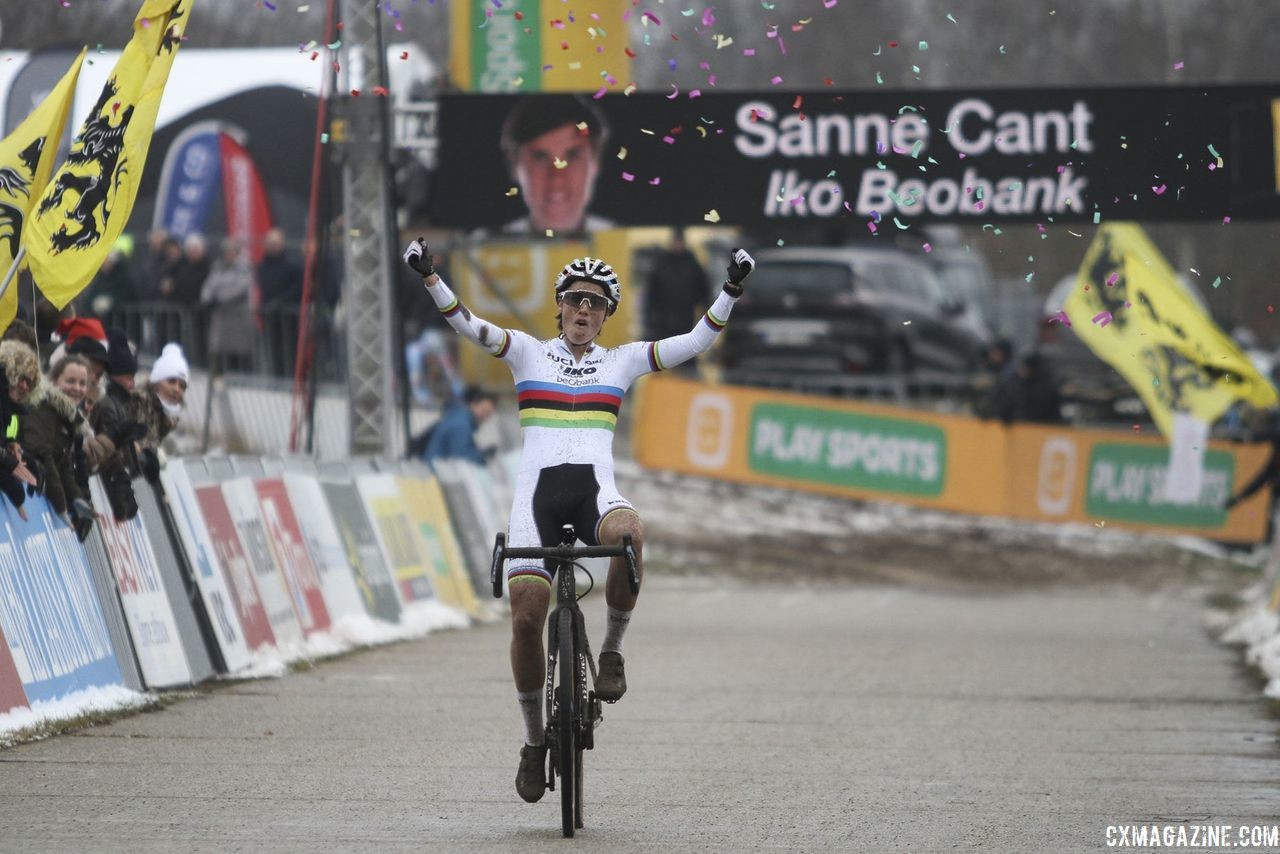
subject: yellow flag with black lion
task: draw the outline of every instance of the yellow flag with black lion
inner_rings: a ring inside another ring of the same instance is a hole
[[[164,88],[188,23],[192,0],[145,0],[133,23],[133,34],[75,139],[66,160],[50,181],[25,225],[23,240],[31,272],[42,292],[59,309],[67,304],[89,284],[126,226],[137,195]]]

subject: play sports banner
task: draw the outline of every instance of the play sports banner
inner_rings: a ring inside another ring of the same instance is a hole
[[[758,226],[794,221],[818,224],[851,217],[892,234],[922,220],[997,225],[1017,221],[1093,223],[1114,220],[1238,220],[1280,217],[1273,101],[1280,97],[1280,85],[1069,89],[1013,89],[720,92],[712,90],[622,94],[617,90],[587,101],[601,112],[607,134],[587,212],[620,226],[721,224]],[[439,168],[432,183],[431,220],[441,226],[498,230],[528,213],[500,147],[503,121],[522,97],[549,100],[563,95],[447,95],[439,98]]]
[[[1198,496],[1191,503],[1169,502],[1165,493],[1171,447],[1158,436],[1140,437],[1117,431],[1086,430],[1034,425],[1017,425],[1008,432],[1006,472],[1007,507],[1003,515],[1040,521],[1087,522],[1153,530],[1171,530],[1233,542],[1258,542],[1266,538],[1267,492],[1261,492],[1229,512],[1221,508],[1224,501],[1261,468],[1267,457],[1267,446],[1211,442],[1204,452],[1204,473]]]
[[[780,392],[704,384],[663,376],[648,379],[642,386],[633,433],[634,457],[645,466],[740,482],[766,484],[863,499],[886,499],[959,512],[1047,521],[1093,522],[1190,533],[1227,541],[1258,542],[1265,536],[1265,520],[1254,499],[1228,514],[1217,508],[1236,485],[1251,476],[1264,459],[1263,447],[1212,444],[1205,455],[1205,475],[1197,502],[1179,507],[1163,499],[1170,448],[1158,440],[1118,433],[1018,425],[1009,429],[996,422]]]
[[[823,493],[866,498],[893,498],[955,511],[998,515],[1004,504],[999,473],[1003,458],[1004,431],[995,423],[880,406],[726,386],[711,386],[664,376],[648,379],[642,387],[633,435],[635,457],[644,465],[743,482],[785,486]]]

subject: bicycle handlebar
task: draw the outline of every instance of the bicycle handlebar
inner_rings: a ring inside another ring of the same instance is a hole
[[[520,558],[527,559],[549,559],[572,560],[583,558],[625,556],[626,550],[622,544],[614,546],[568,546],[513,548],[504,547],[502,556],[506,559]]]
[[[500,532],[496,538],[491,567],[491,581],[494,598],[502,598],[502,563],[511,558],[566,561],[571,562],[581,558],[602,557],[624,557],[629,573],[629,586],[633,594],[638,593],[640,583],[635,550],[630,533],[624,536],[622,545],[577,547],[565,544],[551,547],[506,548],[506,535]]]

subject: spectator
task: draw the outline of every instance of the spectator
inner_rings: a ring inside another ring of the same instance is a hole
[[[0,447],[0,490],[13,504],[24,521],[28,518],[25,508],[26,487],[37,488],[39,474],[28,464],[21,444],[22,432],[22,418],[26,415],[25,403],[40,377],[38,358],[31,348],[17,340],[0,340],[0,381],[4,385],[0,390],[0,428],[3,432],[3,443]]]
[[[172,298],[180,307],[193,307],[199,303],[204,285],[212,267],[205,238],[199,234],[190,234],[185,239],[182,246],[182,258],[177,264],[172,274],[173,289]]]
[[[448,401],[464,393],[465,387],[458,375],[453,355],[450,350],[450,342],[440,329],[427,328],[405,347],[405,356],[409,374],[410,389],[415,401],[424,405],[431,406],[443,401]]]
[[[271,228],[264,237],[264,249],[262,258],[258,265],[256,273],[264,307],[277,306],[296,308],[301,302],[303,283],[303,269],[301,259],[286,247],[284,235],[280,228]]]
[[[102,380],[107,370],[109,361],[106,347],[95,338],[87,336],[79,336],[66,347],[66,355],[75,355],[84,358],[88,365],[89,377],[85,396],[81,406],[87,418],[105,391]]]
[[[103,484],[116,519],[124,521],[136,515],[137,507],[132,488],[128,465],[132,463],[131,447],[141,430],[136,423],[132,392],[135,386],[138,367],[136,358],[125,335],[117,329],[109,332],[108,363],[108,379],[105,392],[99,402],[93,407],[90,417],[90,424],[96,436],[109,438],[121,453],[113,454],[103,462],[100,469]]]
[[[15,318],[0,336],[0,340],[9,341],[17,341],[25,345],[34,351],[38,350],[37,336],[33,327],[25,321],[19,318]]]
[[[486,462],[486,457],[476,444],[474,434],[478,426],[496,413],[496,397],[490,392],[473,386],[466,389],[461,400],[456,399],[447,406],[438,422],[432,427],[426,437],[423,459],[429,464],[439,459],[461,458],[483,466]]]
[[[122,304],[135,302],[139,298],[137,284],[130,269],[129,260],[123,249],[116,247],[109,252],[86,291],[93,314],[104,317],[115,308]]]
[[[707,301],[709,282],[706,272],[686,244],[683,231],[677,228],[670,247],[655,258],[652,272],[648,278],[644,312],[645,340],[656,340],[685,333],[703,312]]]
[[[177,282],[178,271],[182,267],[184,259],[182,244],[174,237],[166,235],[161,242],[155,262],[155,270],[158,277],[157,284],[157,294],[161,299],[176,300]]]
[[[84,498],[74,474],[75,443],[88,426],[78,404],[86,394],[89,374],[87,361],[82,356],[65,356],[53,366],[48,380],[39,382],[25,404],[28,410],[23,430],[25,448],[29,458],[37,460],[45,476],[45,494],[54,510],[61,515],[67,513],[73,501]]]
[[[213,266],[200,295],[200,303],[211,308],[208,351],[220,374],[223,370],[240,371],[249,368],[256,339],[256,329],[250,303],[253,280],[252,269],[238,241],[228,238],[222,243],[220,256]]]
[[[1012,406],[1012,419],[1023,422],[1057,424],[1062,422],[1061,401],[1056,380],[1049,366],[1039,352],[1032,352],[1023,357],[1016,370],[1017,375]]]
[[[148,231],[145,244],[136,251],[135,264],[137,289],[140,299],[151,300],[161,298],[164,294],[161,289],[161,282],[164,277],[166,260],[165,247],[167,241],[177,245],[166,230],[157,228]]]
[[[303,266],[300,258],[286,247],[283,232],[278,228],[271,228],[265,236],[263,257],[255,270],[262,303],[262,318],[265,323],[265,334],[269,346],[267,370],[274,375],[284,375],[292,372],[299,329],[299,317],[303,287]]]
[[[988,346],[985,374],[978,383],[980,395],[976,408],[978,416],[985,419],[995,418],[1007,423],[1013,419],[1014,404],[1017,394],[1018,375],[1013,356],[1013,344],[1008,339],[1000,338]]]
[[[176,426],[185,408],[185,395],[188,388],[189,366],[181,347],[178,343],[170,343],[165,345],[161,354],[151,368],[146,389],[135,395],[135,413],[139,421],[146,426],[146,435],[141,441],[145,448],[156,449]]]

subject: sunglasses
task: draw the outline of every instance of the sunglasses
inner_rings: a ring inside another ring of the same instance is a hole
[[[560,296],[560,301],[574,307],[581,307],[585,303],[590,310],[597,311],[605,310],[610,304],[608,299],[602,295],[594,292],[582,290],[571,290],[563,292]]]
[[[38,376],[23,375],[25,376],[20,376],[16,379],[15,384],[25,384],[27,387],[32,388],[38,383]]]

